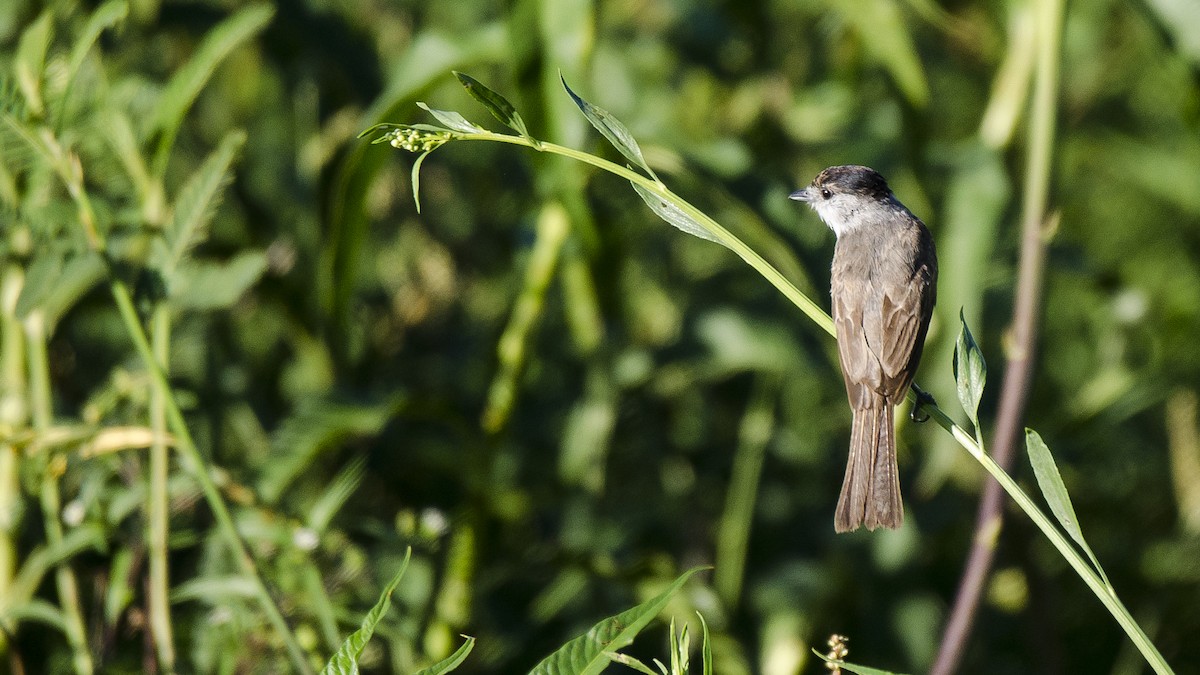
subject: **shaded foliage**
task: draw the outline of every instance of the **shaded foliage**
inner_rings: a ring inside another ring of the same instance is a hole
[[[934,232],[942,261],[940,303],[918,382],[945,404],[957,397],[951,360],[963,309],[998,382],[1013,284],[1023,115],[1031,67],[1026,3],[667,2],[314,0],[254,5],[141,1],[88,6],[11,2],[0,8],[0,507],[0,645],[29,672],[137,670],[168,657],[146,636],[156,616],[148,597],[153,445],[168,446],[149,375],[107,289],[113,279],[131,288],[145,330],[160,337],[173,391],[253,562],[314,670],[361,624],[412,545],[412,559],[359,662],[374,672],[413,672],[450,657],[466,632],[478,641],[458,673],[524,672],[602,618],[651,599],[693,564],[715,564],[714,582],[690,584],[666,604],[669,615],[707,618],[716,673],[823,671],[809,650],[835,632],[851,636],[851,660],[915,673],[929,666],[972,532],[979,468],[932,430],[907,426],[899,432],[908,524],[902,531],[834,537],[831,524],[850,422],[832,343],[728,250],[665,227],[623,181],[543,154],[495,144],[447,145],[423,162],[420,215],[412,201],[410,157],[354,139],[373,123],[430,121],[416,103],[467,112],[474,104],[450,71],[468,71],[512,100],[529,135],[647,167],[763,254],[811,297],[824,298],[833,237],[785,196],[829,164],[871,164]],[[1196,552],[1200,547],[1197,386],[1200,370],[1200,104],[1200,19],[1170,3],[1099,1],[1068,6],[1047,293],[1028,424],[1042,432],[1096,560],[1175,667],[1199,662]],[[964,668],[967,672],[1107,672],[1133,656],[1111,620],[1026,522],[1014,517],[1001,534],[999,560]],[[288,662],[288,646],[259,603],[182,454],[172,454],[166,481],[171,641],[181,672],[229,672]],[[561,91],[560,76],[621,126],[604,128],[639,139],[634,158],[612,149]],[[628,652],[649,663],[655,628]],[[978,407],[985,430],[996,403],[987,391]]]

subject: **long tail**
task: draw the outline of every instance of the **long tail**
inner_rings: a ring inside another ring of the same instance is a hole
[[[902,525],[903,513],[897,468],[894,429],[894,405],[881,398],[874,401],[877,405],[867,408],[854,410],[849,456],[844,480],[835,515],[835,531],[840,532],[851,531],[864,524],[870,531],[880,526],[894,529]]]

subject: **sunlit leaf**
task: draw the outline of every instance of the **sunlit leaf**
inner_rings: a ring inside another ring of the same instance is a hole
[[[464,644],[450,656],[434,665],[419,671],[415,675],[441,675],[453,671],[464,661],[471,651],[475,643],[475,638],[470,636],[461,635],[465,640]]]
[[[659,595],[620,614],[603,619],[592,627],[587,633],[572,640],[542,661],[531,671],[529,675],[599,675],[612,660],[606,652],[614,652],[628,646],[642,629],[661,612],[672,595],[677,592],[692,575],[704,568],[696,567],[684,573]]]
[[[978,409],[986,382],[987,369],[985,360],[967,325],[964,312],[960,308],[960,321],[961,327],[954,352],[953,363],[958,396],[960,403],[974,425],[978,428]]]
[[[419,195],[420,179],[420,170],[423,163],[427,157],[431,154],[432,149],[421,154],[414,163],[411,172],[411,184],[416,213],[420,214],[421,208]]]
[[[706,228],[675,205],[664,200],[655,193],[636,183],[631,183],[633,187],[655,214],[673,226],[686,233],[702,239],[725,245],[710,232]]]
[[[657,181],[657,177],[647,163],[637,142],[625,126],[609,112],[588,102],[574,92],[560,73],[560,80],[564,88],[576,105],[588,120],[609,142],[629,160],[649,173]]]
[[[1037,432],[1027,428],[1025,432],[1027,450],[1039,488],[1052,512],[1068,535],[1082,548],[1107,586],[1108,580],[1101,566],[1084,538],[1068,492],[1062,479],[1056,463],[1048,447]]]
[[[385,615],[390,607],[391,595],[406,571],[411,555],[411,548],[409,548],[400,569],[382,592],[378,601],[362,621],[360,628],[348,637],[322,670],[320,675],[351,675],[359,673],[358,659],[372,636],[375,628]],[[469,639],[469,644],[473,644],[473,640]]]
[[[466,133],[477,133],[485,130],[475,125],[467,120],[458,112],[435,109],[430,107],[423,102],[417,102],[417,106],[427,111],[448,128],[454,130]]]

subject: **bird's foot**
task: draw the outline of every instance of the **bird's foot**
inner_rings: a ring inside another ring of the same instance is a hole
[[[915,385],[912,385],[916,400],[910,412],[910,420],[915,423],[924,423],[930,419],[930,415],[921,411],[927,405],[937,406],[936,400],[930,393],[926,392]]]

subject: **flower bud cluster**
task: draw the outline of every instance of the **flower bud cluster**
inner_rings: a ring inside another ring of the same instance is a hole
[[[391,132],[389,142],[392,147],[409,151],[422,153],[431,151],[439,147],[451,138],[450,134],[445,132],[431,132],[410,128],[398,128]]]

